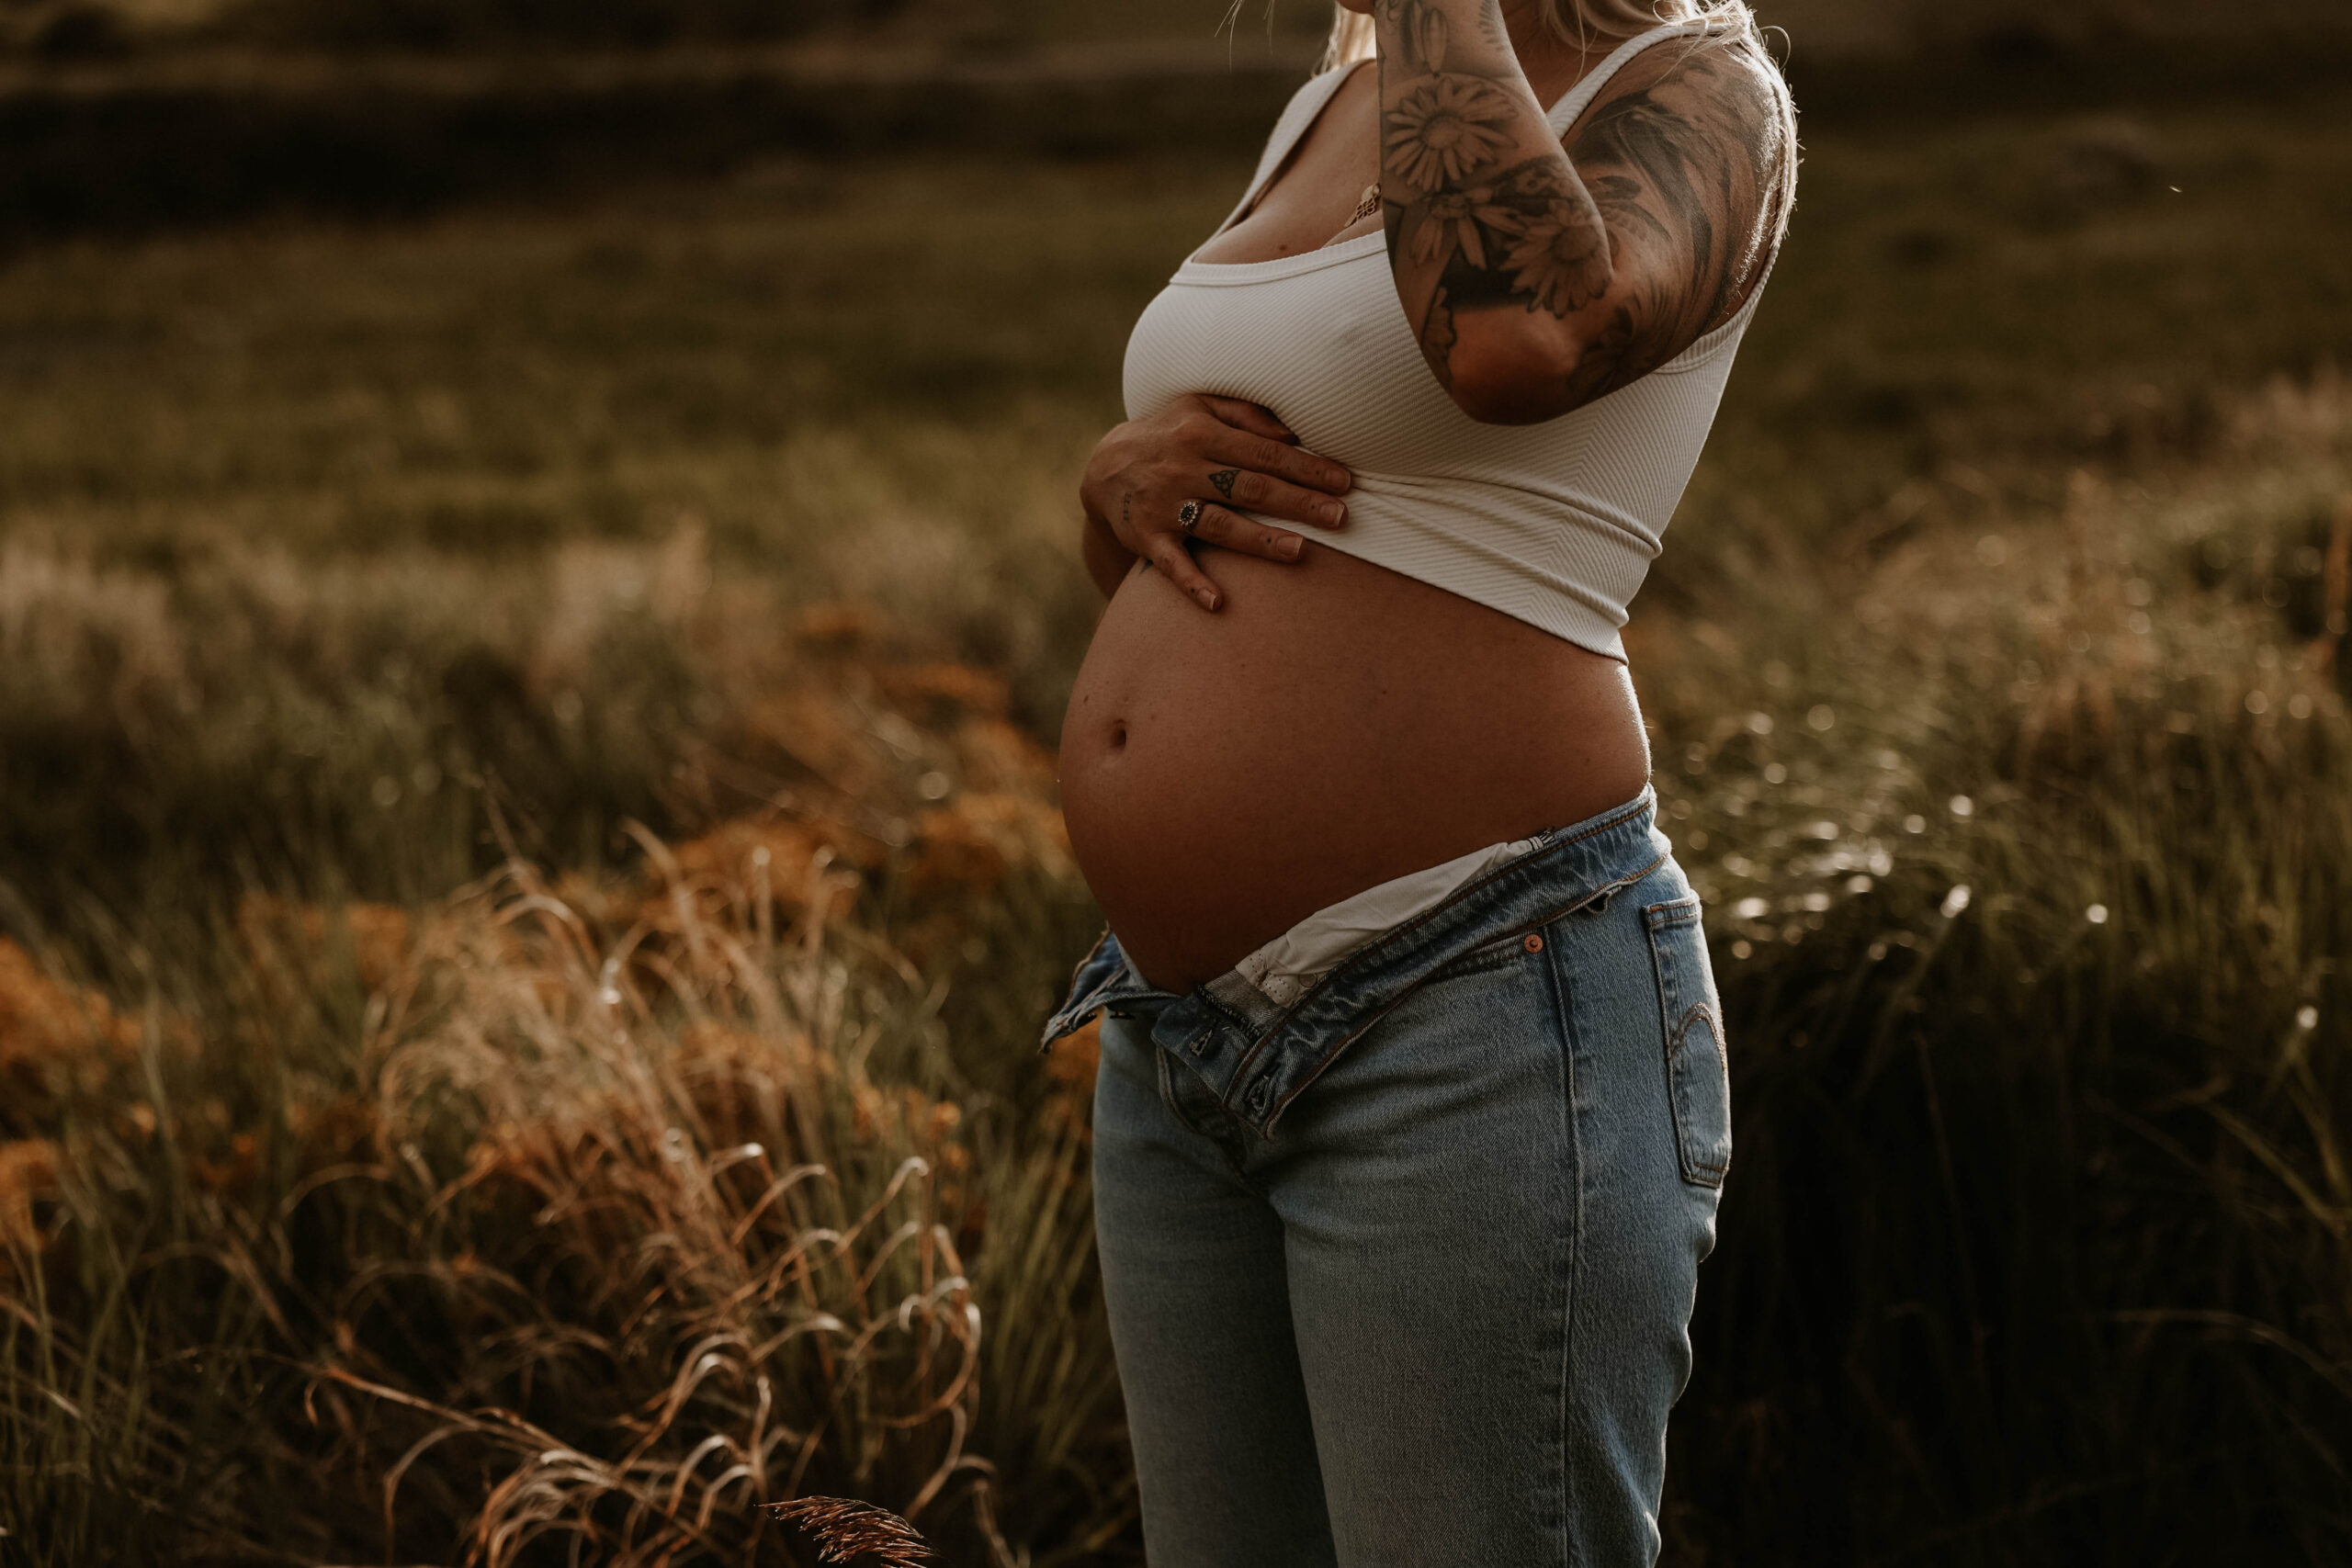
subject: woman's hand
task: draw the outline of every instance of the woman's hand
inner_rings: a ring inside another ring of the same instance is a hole
[[[1208,611],[1221,607],[1223,593],[1193,559],[1186,546],[1194,540],[1283,562],[1299,559],[1305,546],[1300,535],[1244,518],[1234,507],[1311,525],[1335,529],[1345,523],[1345,507],[1335,499],[1352,484],[1348,468],[1297,447],[1296,437],[1264,408],[1242,400],[1187,394],[1146,419],[1117,425],[1095,446],[1080,483],[1080,497],[1088,520],[1086,552],[1089,568],[1106,594],[1114,591],[1136,557],[1148,560]],[[1181,522],[1187,502],[1198,503],[1196,519],[1188,531]]]

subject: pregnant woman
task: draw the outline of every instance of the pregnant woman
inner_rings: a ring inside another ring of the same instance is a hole
[[[1786,220],[1796,164],[1792,108],[1743,6],[1650,0],[1341,0],[1330,64],[1289,104],[1239,206],[1143,314],[1126,351],[1127,422],[1098,446],[1084,482],[1086,561],[1110,598],[1065,719],[1061,784],[1071,840],[1112,930],[1080,969],[1048,1040],[1103,1014],[1094,1145],[1100,1254],[1156,1568],[1630,1564],[1655,1559],[1668,1415],[1689,1372],[1688,1321],[1731,1149],[1724,1035],[1696,899],[1655,823],[1645,739],[1618,633],[1696,460]]]

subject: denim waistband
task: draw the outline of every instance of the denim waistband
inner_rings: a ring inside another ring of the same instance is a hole
[[[1152,1014],[1151,1039],[1202,1078],[1229,1113],[1267,1138],[1280,1114],[1343,1049],[1430,976],[1462,955],[1554,919],[1641,880],[1668,862],[1671,847],[1657,829],[1655,794],[1647,786],[1634,800],[1580,823],[1538,834],[1539,847],[1470,884],[1440,904],[1370,941],[1286,1008],[1277,1005],[1237,971],[1227,970],[1182,997],[1152,987],[1138,975],[1108,931],[1076,970],[1067,1000],[1044,1027],[1046,1047],[1107,1009]]]

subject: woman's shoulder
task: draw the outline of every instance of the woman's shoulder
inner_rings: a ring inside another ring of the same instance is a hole
[[[1299,85],[1276,118],[1268,141],[1270,152],[1297,139],[1346,82],[1358,62],[1340,64],[1317,71]]]
[[[1794,107],[1784,77],[1752,28],[1728,36],[1663,40],[1633,58],[1594,96],[1564,137],[1570,147],[1597,134],[1603,139],[1631,119],[1679,125],[1684,135],[1726,136],[1748,148],[1761,169],[1794,156]]]
[[[1719,324],[1746,299],[1776,253],[1793,208],[1799,152],[1794,106],[1781,73],[1752,28],[1733,35],[1662,42],[1638,55],[1607,83],[1565,133],[1563,141],[1612,228],[1637,231],[1686,253],[1705,278],[1691,280],[1711,301],[1706,324]]]

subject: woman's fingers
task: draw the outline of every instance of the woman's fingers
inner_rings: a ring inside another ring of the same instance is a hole
[[[1207,455],[1241,473],[1254,473],[1296,486],[1317,490],[1334,495],[1344,493],[1352,484],[1352,475],[1345,467],[1321,456],[1290,446],[1235,431],[1210,442]]]
[[[1221,592],[1193,560],[1184,545],[1182,535],[1174,533],[1155,534],[1150,543],[1148,558],[1152,564],[1164,572],[1171,583],[1207,610],[1214,612],[1221,607],[1223,597]]]
[[[1252,468],[1234,467],[1209,471],[1204,487],[1231,507],[1325,528],[1337,528],[1346,522],[1345,505],[1320,490],[1306,488]]]
[[[1250,434],[1284,444],[1295,444],[1296,436],[1268,411],[1261,405],[1242,400],[1202,393],[1199,400],[1223,422]]]
[[[1193,537],[1208,544],[1280,562],[1296,561],[1303,552],[1305,542],[1298,535],[1254,523],[1222,506],[1205,505],[1193,531]]]
[[[1304,553],[1305,542],[1298,535],[1256,523],[1227,508],[1204,503],[1189,533],[1181,529],[1156,530],[1141,542],[1146,558],[1161,570],[1172,584],[1211,613],[1222,609],[1223,592],[1197,563],[1187,546],[1195,541],[1282,563],[1296,562]]]

